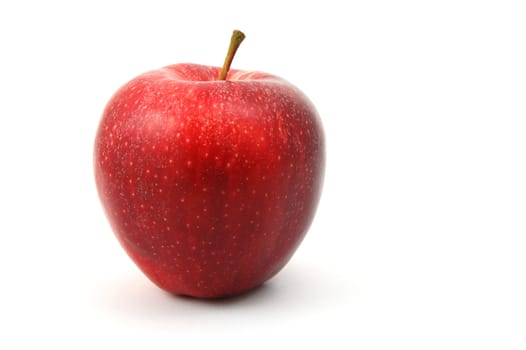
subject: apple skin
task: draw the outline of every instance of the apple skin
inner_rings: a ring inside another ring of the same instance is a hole
[[[103,113],[96,136],[94,152],[95,180],[102,205],[114,233],[126,252],[147,277],[158,286],[169,293],[205,298],[215,298],[236,295],[260,285],[276,274],[289,260],[303,239],[313,219],[321,193],[325,162],[324,135],[320,119],[313,105],[303,93],[283,79],[265,73],[233,70],[229,71],[226,80],[217,80],[220,68],[193,64],[177,64],[142,74],[121,87],[109,101]]]

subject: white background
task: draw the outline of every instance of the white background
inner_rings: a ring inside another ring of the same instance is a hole
[[[386,1],[158,1],[1,1],[0,11],[0,349],[33,348],[189,348],[226,349],[313,348],[336,349],[525,349],[526,343],[526,7],[524,1]],[[95,131],[104,105],[119,86],[142,72],[182,61],[220,66],[233,28],[243,29],[247,36],[234,62],[234,68],[261,70],[284,77],[302,89],[317,106],[326,128],[328,160],[325,186],[317,217],[308,235],[287,268],[261,289],[230,301],[209,302],[169,296],[152,285],[123,253],[106,222],[95,191],[92,170],[92,148]]]

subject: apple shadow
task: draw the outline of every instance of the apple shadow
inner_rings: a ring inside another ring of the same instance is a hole
[[[190,303],[198,303],[207,304],[211,306],[225,306],[244,303],[249,302],[257,302],[257,298],[265,298],[265,294],[268,294],[271,287],[270,283],[265,283],[240,294],[230,296],[215,298],[207,298],[203,299],[185,295],[176,295],[165,293],[170,297],[176,299],[177,302],[182,301]]]
[[[320,270],[314,271],[306,266],[301,266],[291,263],[276,276],[262,285],[237,296],[214,299],[202,299],[186,296],[176,296],[160,290],[139,273],[122,276],[99,288],[95,302],[98,309],[102,311],[106,317],[144,322],[174,323],[184,325],[195,321],[200,323],[202,319],[213,320],[216,316],[218,321],[225,317],[249,315],[256,314],[262,317],[272,318],[279,314],[280,316],[314,313],[337,306],[357,292],[333,276]]]

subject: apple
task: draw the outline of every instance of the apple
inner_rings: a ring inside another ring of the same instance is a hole
[[[173,294],[207,298],[232,296],[259,286],[279,272],[289,260],[303,239],[313,219],[321,193],[325,161],[324,136],[320,119],[314,106],[299,89],[279,77],[256,71],[229,70],[232,58],[245,35],[235,30],[223,68],[192,64],[175,64],[139,75],[119,89],[105,107],[96,135],[94,150],[94,169],[96,186],[105,214],[120,244],[144,274],[160,288]]]

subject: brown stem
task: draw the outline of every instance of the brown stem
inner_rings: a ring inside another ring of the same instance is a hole
[[[221,71],[219,75],[218,80],[225,80],[229,70],[235,54],[241,43],[245,38],[245,34],[238,30],[234,30],[232,35],[231,40],[227,54]]]

